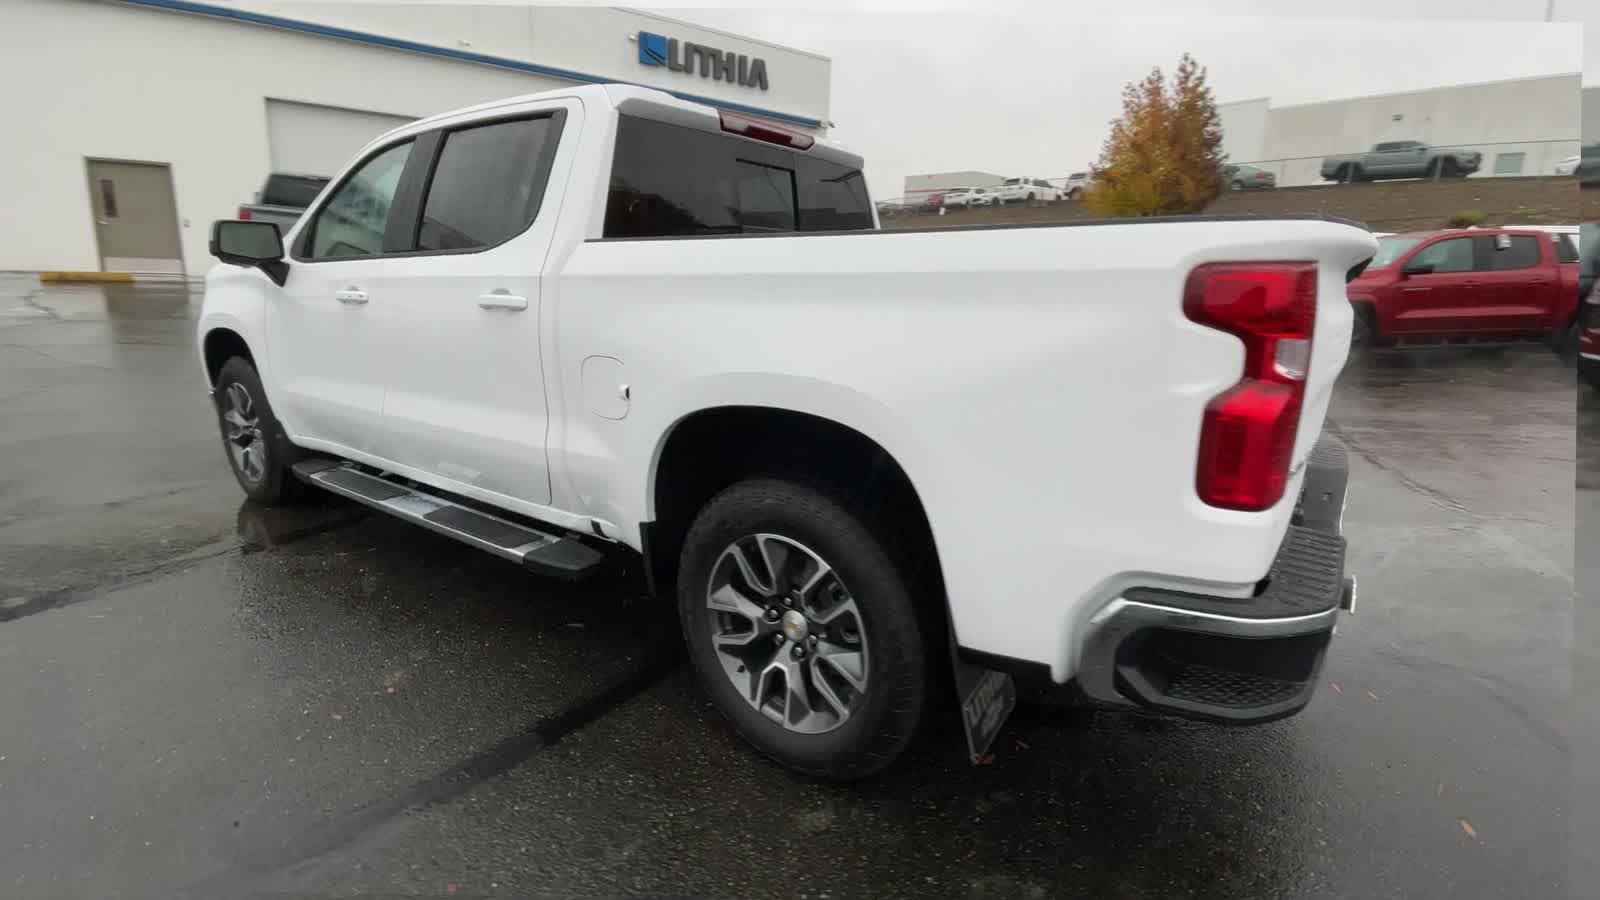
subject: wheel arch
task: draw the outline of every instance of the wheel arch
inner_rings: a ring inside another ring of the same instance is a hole
[[[228,326],[215,326],[206,331],[202,341],[202,354],[208,382],[214,386],[222,367],[229,359],[237,356],[245,359],[260,372],[260,368],[248,343],[239,332]]]
[[[927,551],[909,576],[934,578],[943,597],[942,576],[928,511],[904,460],[873,435],[835,417],[771,405],[734,403],[703,407],[678,418],[662,436],[653,455],[647,489],[650,517],[640,525],[645,569],[652,593],[671,593],[683,536],[694,516],[715,493],[740,480],[757,475],[791,475],[855,491],[858,497],[873,497],[874,505],[902,528],[906,541]],[[738,441],[726,440],[728,434],[739,434]]]

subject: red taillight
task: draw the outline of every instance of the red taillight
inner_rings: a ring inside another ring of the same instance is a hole
[[[1268,178],[1268,174],[1264,172],[1259,172],[1254,175],[1256,180],[1265,180]]]
[[[757,120],[725,111],[718,111],[722,130],[751,138],[802,150],[806,150],[813,146],[815,139],[810,135],[785,129]]]
[[[251,214],[249,208],[241,207],[238,212],[238,220],[251,220]]]
[[[1276,504],[1284,494],[1304,394],[1316,309],[1316,266],[1312,263],[1222,263],[1202,265],[1191,272],[1185,287],[1184,310],[1189,320],[1239,336],[1245,347],[1244,371],[1240,382],[1212,399],[1205,410],[1200,438],[1196,480],[1197,494],[1210,506],[1259,512]]]

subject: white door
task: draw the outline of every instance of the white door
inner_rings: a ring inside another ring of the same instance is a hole
[[[388,280],[381,315],[388,353],[384,418],[396,463],[430,474],[441,487],[491,502],[550,503],[551,492],[546,453],[548,421],[541,344],[540,279],[578,131],[581,106],[555,102],[516,119],[453,127],[425,145],[437,148],[431,179],[421,200],[416,254],[387,261],[394,277]]]
[[[266,305],[267,351],[271,365],[270,398],[276,413],[295,436],[342,448],[382,456],[387,450],[381,434],[385,348],[373,310],[385,301],[378,281],[389,262],[382,257],[396,192],[415,144],[409,141],[378,151],[353,170],[306,220],[301,233],[296,233],[288,277],[282,291]]]

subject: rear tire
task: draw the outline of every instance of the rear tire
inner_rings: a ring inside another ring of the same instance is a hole
[[[1376,329],[1373,310],[1365,304],[1352,304],[1354,316],[1352,326],[1351,347],[1364,349],[1372,347],[1376,340]]]
[[[801,773],[833,781],[857,780],[885,768],[905,750],[920,727],[931,685],[925,632],[905,570],[883,538],[894,531],[874,524],[875,517],[839,489],[762,476],[739,482],[717,494],[698,514],[685,537],[678,578],[678,609],[691,661],[713,703],[743,737],[770,758]]]
[[[1580,325],[1575,317],[1568,325],[1551,335],[1550,343],[1552,348],[1561,359],[1565,360],[1578,359],[1578,349],[1580,333]]]
[[[306,492],[304,485],[295,478],[288,468],[300,455],[290,442],[273,412],[255,367],[244,357],[232,357],[221,367],[215,385],[215,402],[221,436],[230,468],[241,488],[252,500],[268,505],[285,504],[301,498]]]
[[[1243,182],[1238,180],[1231,181],[1231,189],[1235,191],[1239,191],[1243,190],[1244,186]]]

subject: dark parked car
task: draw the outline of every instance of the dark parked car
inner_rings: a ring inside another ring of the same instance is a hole
[[[237,218],[243,220],[271,222],[278,225],[281,232],[286,233],[327,185],[329,178],[325,176],[283,173],[272,173],[268,177],[262,189],[257,195],[256,202],[240,206]]]
[[[1600,144],[1590,144],[1581,148],[1579,164],[1573,173],[1579,177],[1580,187],[1590,189],[1600,188]]]
[[[1582,300],[1579,311],[1578,364],[1579,372],[1592,388],[1600,389],[1600,223],[1590,222],[1581,226],[1581,255],[1579,263],[1579,289]]]

